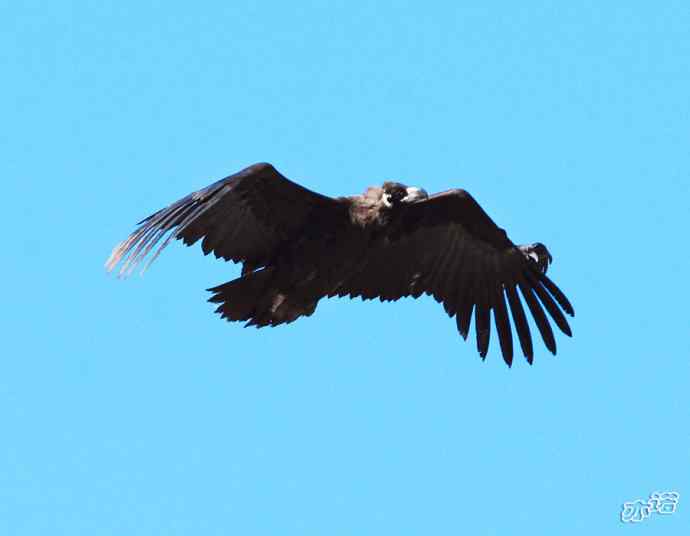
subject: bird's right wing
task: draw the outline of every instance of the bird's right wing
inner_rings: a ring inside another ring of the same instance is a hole
[[[542,306],[560,329],[569,336],[570,329],[562,311],[572,316],[573,309],[566,297],[546,275],[539,248],[519,247],[509,240],[504,230],[496,225],[469,193],[462,190],[451,190],[402,207],[397,221],[393,221],[390,236],[369,254],[360,268],[330,294],[357,296],[367,299],[396,300],[405,296],[419,297],[423,293],[429,294],[442,303],[449,316],[456,316],[457,327],[463,337],[467,337],[472,316],[474,316],[478,351],[483,358],[488,351],[492,310],[504,360],[510,365],[513,357],[512,332],[508,311],[509,307],[523,352],[529,362],[534,358],[530,331],[518,290],[532,315],[546,345],[552,353],[556,353],[556,344],[550,324]]]
[[[293,240],[299,234],[326,230],[347,218],[347,207],[340,201],[311,191],[287,179],[269,164],[261,163],[249,167],[185,197],[144,219],[128,238],[116,246],[105,265],[110,272],[122,261],[120,275],[127,275],[151,253],[152,249],[166,237],[147,263],[146,268],[173,239],[181,239],[189,246],[201,239],[204,255],[213,251],[217,257],[244,263],[244,271],[264,266],[283,242]]]

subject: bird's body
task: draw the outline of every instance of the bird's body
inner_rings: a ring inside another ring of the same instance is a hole
[[[391,181],[368,189],[360,196],[332,198],[311,191],[285,178],[269,164],[255,164],[184,198],[142,221],[139,228],[115,248],[107,264],[109,271],[126,258],[119,273],[127,275],[163,237],[168,236],[149,261],[149,265],[173,237],[190,245],[201,239],[204,253],[243,263],[241,277],[210,289],[221,317],[259,327],[287,323],[312,314],[321,298],[335,295],[390,300],[431,293],[456,320],[459,332],[466,338],[474,315],[479,355],[487,355],[492,310],[504,359],[510,365],[513,354],[510,311],[523,352],[530,363],[533,355],[532,341],[518,288],[548,348],[555,354],[556,344],[544,308],[563,333],[570,335],[570,329],[561,310],[573,315],[572,305],[545,273],[551,258],[544,245],[515,246],[467,192],[455,189],[430,196],[423,190]]]

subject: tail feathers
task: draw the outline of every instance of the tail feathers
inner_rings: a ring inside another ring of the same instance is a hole
[[[292,322],[301,316],[310,316],[315,311],[319,297],[315,297],[307,288],[294,288],[288,291],[280,291],[272,285],[274,273],[270,268],[249,273],[237,279],[209,289],[214,295],[207,301],[220,304],[215,311],[229,321],[247,321],[246,326],[253,326],[262,327],[270,325],[275,326],[280,324]]]
[[[273,271],[267,269],[249,273],[242,277],[207,290],[215,294],[207,301],[222,304],[214,311],[230,321],[239,321],[252,319],[256,306],[258,297],[264,293],[273,275]]]

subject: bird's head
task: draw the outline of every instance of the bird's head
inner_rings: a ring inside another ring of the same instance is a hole
[[[404,203],[409,203],[428,198],[428,194],[424,189],[415,187],[409,187],[401,183],[388,181],[390,182],[384,182],[382,189],[381,200],[384,206],[391,208],[398,206]]]

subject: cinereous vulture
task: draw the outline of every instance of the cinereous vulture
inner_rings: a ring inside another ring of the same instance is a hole
[[[491,332],[491,311],[504,361],[510,366],[513,356],[512,324],[527,362],[533,361],[533,343],[523,303],[527,307],[547,348],[555,355],[556,344],[550,320],[568,337],[572,333],[564,314],[575,314],[565,294],[545,275],[552,256],[543,244],[515,245],[466,190],[454,189],[428,196],[425,190],[390,181],[367,189],[362,195],[334,198],[315,193],[285,178],[271,164],[258,163],[195,192],[144,219],[127,239],[115,247],[105,266],[111,271],[122,261],[119,273],[126,277],[158,245],[146,268],[174,237],[189,246],[201,240],[202,252],[243,264],[241,277],[209,289],[213,294],[209,301],[219,304],[215,311],[228,321],[246,321],[247,325],[274,326],[313,314],[321,297],[345,296],[392,301],[409,296],[432,295],[456,321],[459,332],[466,340],[473,315],[479,355],[486,357]]]

